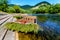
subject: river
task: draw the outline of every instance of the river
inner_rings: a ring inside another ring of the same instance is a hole
[[[43,15],[43,14],[38,14],[36,15],[36,14],[33,14],[32,16],[37,16],[37,24],[40,25],[43,28],[44,31],[43,32],[44,32],[43,37],[44,35],[47,36],[48,35],[49,38],[47,38],[47,40],[60,40],[60,15],[56,15],[55,13],[54,15]],[[50,39],[49,39],[50,38]]]

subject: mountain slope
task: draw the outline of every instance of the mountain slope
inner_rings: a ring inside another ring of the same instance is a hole
[[[38,6],[42,4],[52,5],[46,1],[42,1],[44,2],[41,2],[35,5],[36,6]]]
[[[37,9],[41,6],[47,5],[51,5],[51,4],[45,1],[41,2],[35,5],[32,9]]]
[[[29,9],[33,7],[34,6],[27,5],[25,5],[23,6],[20,7],[24,9]]]

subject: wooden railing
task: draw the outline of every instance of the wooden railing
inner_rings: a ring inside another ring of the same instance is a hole
[[[8,30],[4,27],[4,23],[5,24],[8,22],[12,21],[12,16],[8,15],[9,16],[1,16],[0,19],[0,40],[7,40],[6,36],[8,32]],[[8,35],[12,36],[9,34],[8,34]],[[10,39],[11,39],[11,38],[10,37]]]

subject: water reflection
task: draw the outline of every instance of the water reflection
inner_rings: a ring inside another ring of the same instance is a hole
[[[27,34],[19,32],[19,40],[46,40],[46,38],[44,37],[43,36],[41,31],[40,34],[35,34],[29,33]]]
[[[44,19],[45,18],[45,21],[38,20],[38,24],[41,25],[42,28],[44,29],[44,33],[46,34],[45,36],[49,36],[47,37],[48,40],[60,40],[60,19],[59,18],[60,18],[60,15],[49,15],[49,16],[44,15],[44,16],[38,16],[38,19],[41,19],[41,17],[43,17],[42,19]],[[47,18],[47,19],[46,19]],[[48,38],[49,37],[49,38]]]

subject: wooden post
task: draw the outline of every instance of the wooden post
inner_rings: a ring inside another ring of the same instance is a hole
[[[19,40],[18,32],[16,30],[15,35],[15,40]]]

